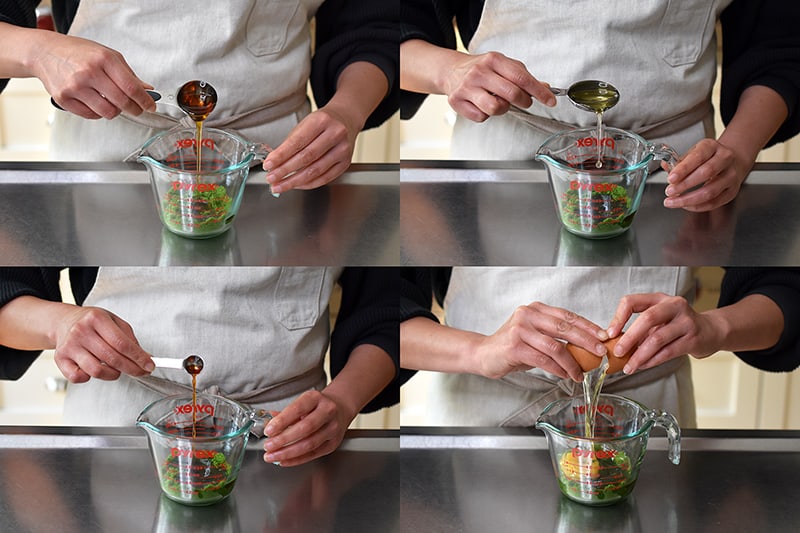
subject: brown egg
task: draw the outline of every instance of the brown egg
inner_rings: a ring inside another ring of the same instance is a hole
[[[591,370],[599,366],[602,358],[584,349],[567,342],[566,347],[581,367],[584,372]],[[603,342],[608,350],[608,355],[609,367],[606,374],[612,374],[621,371],[625,364],[631,357],[633,350],[632,350],[622,357],[616,357],[613,353],[613,349],[617,342],[619,337]]]

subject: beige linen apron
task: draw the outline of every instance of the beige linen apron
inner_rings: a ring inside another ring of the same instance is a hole
[[[201,354],[206,365],[197,380],[198,390],[219,394],[263,409],[280,410],[304,391],[323,388],[327,380],[322,366],[329,339],[328,300],[341,269],[292,267],[219,268],[203,267],[112,267],[99,269],[97,280],[83,305],[107,309],[129,323],[144,350],[156,356],[182,358],[191,354]],[[63,420],[69,425],[130,425],[145,406],[165,395],[190,392],[191,378],[184,370],[158,368],[147,378],[131,378],[124,375],[117,381],[90,380],[86,383],[68,386]]]
[[[643,134],[648,140],[666,142],[682,153],[702,138],[713,135],[713,119],[710,95],[716,72],[715,23],[718,15],[732,0],[624,0],[600,4],[591,0],[562,1],[542,0],[486,0],[477,30],[469,45],[469,53],[476,54],[497,51],[524,63],[533,76],[556,87],[567,87],[578,80],[597,79],[612,83],[620,92],[620,102],[604,116],[608,125]],[[531,159],[546,137],[558,131],[597,124],[595,114],[575,108],[565,97],[560,97],[554,109],[535,102],[527,111],[539,118],[534,126],[511,113],[491,118],[480,124],[458,117],[454,128],[451,153],[453,159]]]
[[[310,69],[311,39],[309,24],[323,0],[239,0],[235,2],[198,2],[191,0],[177,0],[170,2],[143,2],[132,0],[82,0],[69,34],[92,40],[119,51],[137,75],[161,91],[174,92],[184,83],[193,79],[207,80],[217,90],[219,101],[206,126],[235,131],[252,141],[262,142],[275,147],[283,141],[290,131],[311,110],[306,90]],[[56,111],[51,146],[51,158],[57,160],[122,160],[157,132],[173,127],[182,119],[187,122],[181,111],[173,106],[160,105],[157,113],[149,113],[136,117],[121,116],[111,120],[86,120],[66,112]]]
[[[609,325],[621,297],[628,294],[659,292],[693,298],[694,282],[687,267],[548,267],[512,268],[454,267],[445,301],[446,324],[459,329],[490,335],[501,327],[517,307],[536,301],[574,311],[604,328]],[[430,425],[449,426],[531,426],[547,404],[557,399],[583,394],[581,384],[554,376],[537,368],[526,372],[515,372],[498,381],[470,374],[433,373],[427,411]],[[696,425],[689,358],[685,356],[630,376],[619,373],[608,378],[602,391],[624,395],[649,407],[663,409],[673,413],[684,428]]]

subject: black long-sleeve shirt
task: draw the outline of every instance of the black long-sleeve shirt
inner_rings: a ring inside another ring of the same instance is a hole
[[[735,353],[739,358],[750,365],[763,370],[779,372],[790,371],[800,367],[800,323],[800,268],[742,267],[730,267],[725,269],[718,307],[730,305],[751,294],[761,294],[773,300],[781,309],[784,319],[784,329],[778,342],[770,349]],[[404,268],[401,275],[400,320],[404,321],[416,317],[424,317],[437,320],[430,310],[433,299],[442,304],[447,293],[452,267],[431,268]],[[403,370],[403,380],[410,378],[408,370]]]
[[[722,121],[727,125],[734,115],[742,92],[750,86],[761,85],[769,87],[781,95],[789,110],[788,118],[766,146],[789,139],[800,131],[800,33],[796,27],[800,17],[800,2],[784,0],[734,0],[722,13],[720,19],[722,31],[722,68],[720,110]],[[439,46],[456,49],[456,38],[453,22],[454,18],[462,41],[467,46],[478,27],[485,0],[401,0],[401,42],[412,39],[421,39]],[[425,94],[401,91],[401,118],[407,119],[412,117],[424,100]]]
[[[399,372],[399,321],[398,317],[399,283],[399,272],[397,268],[379,267],[362,268],[350,267],[344,269],[338,281],[342,289],[342,298],[330,345],[330,369],[333,378],[341,371],[354,348],[362,344],[375,345],[387,352],[394,363],[397,376]],[[0,307],[17,297],[29,295],[50,301],[61,301],[62,297],[59,285],[60,267],[9,267],[0,269]],[[27,351],[0,346],[0,379],[19,379],[41,352]],[[83,303],[96,281],[98,269],[94,267],[69,268],[69,275],[74,299],[79,306]],[[370,412],[399,403],[399,381],[396,379],[363,408],[361,412]]]
[[[310,83],[317,105],[321,107],[329,101],[335,92],[338,76],[347,65],[359,61],[366,61],[379,67],[388,78],[390,91],[366,122],[365,129],[379,126],[399,109],[399,5],[397,0],[382,1],[368,0],[326,0],[320,7],[316,14],[315,48],[311,67]],[[26,27],[35,27],[36,21],[35,10],[41,0],[0,0],[0,21]],[[79,0],[53,0],[52,5],[54,21],[59,32],[66,33],[79,4]],[[9,80],[0,80],[1,92]]]

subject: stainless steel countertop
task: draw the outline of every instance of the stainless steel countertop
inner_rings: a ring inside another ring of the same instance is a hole
[[[283,468],[265,463],[260,441],[250,440],[235,489],[227,500],[208,507],[187,507],[162,497],[143,431],[133,428],[33,428],[3,427],[0,433],[0,531],[28,531],[65,533],[126,532],[275,532],[302,531],[399,532],[399,461],[397,432],[369,430],[350,431],[338,451],[301,467]]]
[[[800,257],[800,164],[756,164],[735,202],[709,213],[692,213],[663,207],[665,172],[656,172],[648,180],[639,211],[630,230],[621,236],[606,240],[588,240],[573,235],[560,227],[545,169],[539,162],[403,161],[400,172],[400,252],[402,265],[477,265],[518,266],[561,265],[727,265],[732,266],[799,265]]]
[[[291,191],[276,199],[271,196],[262,171],[251,171],[237,218],[231,230],[215,238],[204,240],[186,239],[168,232],[159,220],[148,174],[141,165],[117,163],[0,163],[0,264],[17,266],[156,265],[399,265],[399,165],[357,164],[332,184],[313,191]]]
[[[800,516],[796,500],[797,476],[800,471],[800,431],[735,431],[683,430],[681,463],[675,466],[667,459],[667,442],[662,430],[654,429],[636,485],[629,499],[615,506],[592,508],[572,502],[561,495],[553,470],[544,436],[534,429],[457,428],[403,428],[400,439],[401,455],[400,501],[402,532],[426,531],[471,533],[500,532],[675,532],[788,531],[796,529]]]

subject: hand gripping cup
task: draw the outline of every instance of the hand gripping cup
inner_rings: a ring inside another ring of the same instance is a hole
[[[266,418],[259,416],[251,409],[231,400],[219,396],[198,393],[194,405],[191,394],[169,396],[150,404],[138,416],[136,424],[146,430],[149,446],[163,493],[170,499],[183,504],[196,506],[213,504],[226,498],[232,491],[236,482],[250,432],[255,431],[254,424],[263,427]]]
[[[675,418],[671,414],[648,409],[636,402],[620,396],[601,394],[599,398],[593,438],[585,437],[585,421],[586,403],[582,397],[574,397],[555,401],[546,407],[534,425],[545,432],[556,477],[563,495],[574,501],[591,506],[611,505],[623,500],[632,492],[645,454],[650,431],[653,426],[663,427],[667,432],[670,445],[669,458],[676,466],[680,461],[680,429]]]
[[[678,163],[678,154],[667,144],[655,145],[632,133],[614,128],[604,128],[604,137],[598,141],[595,128],[584,128],[556,133],[548,138],[537,151],[535,159],[545,163],[555,200],[556,210],[564,227],[569,231],[582,237],[597,239],[613,237],[628,230],[639,207],[650,165],[653,160],[665,160],[671,167]],[[598,160],[602,161],[602,165],[597,167]]]
[[[195,128],[177,127],[161,133],[148,140],[141,148],[125,159],[144,163],[149,173],[160,218],[165,227],[172,232],[185,237],[196,238],[209,238],[223,233],[231,226],[239,208],[250,167],[265,158],[271,150],[265,144],[251,143],[232,133],[212,128],[205,128],[198,147]]]

